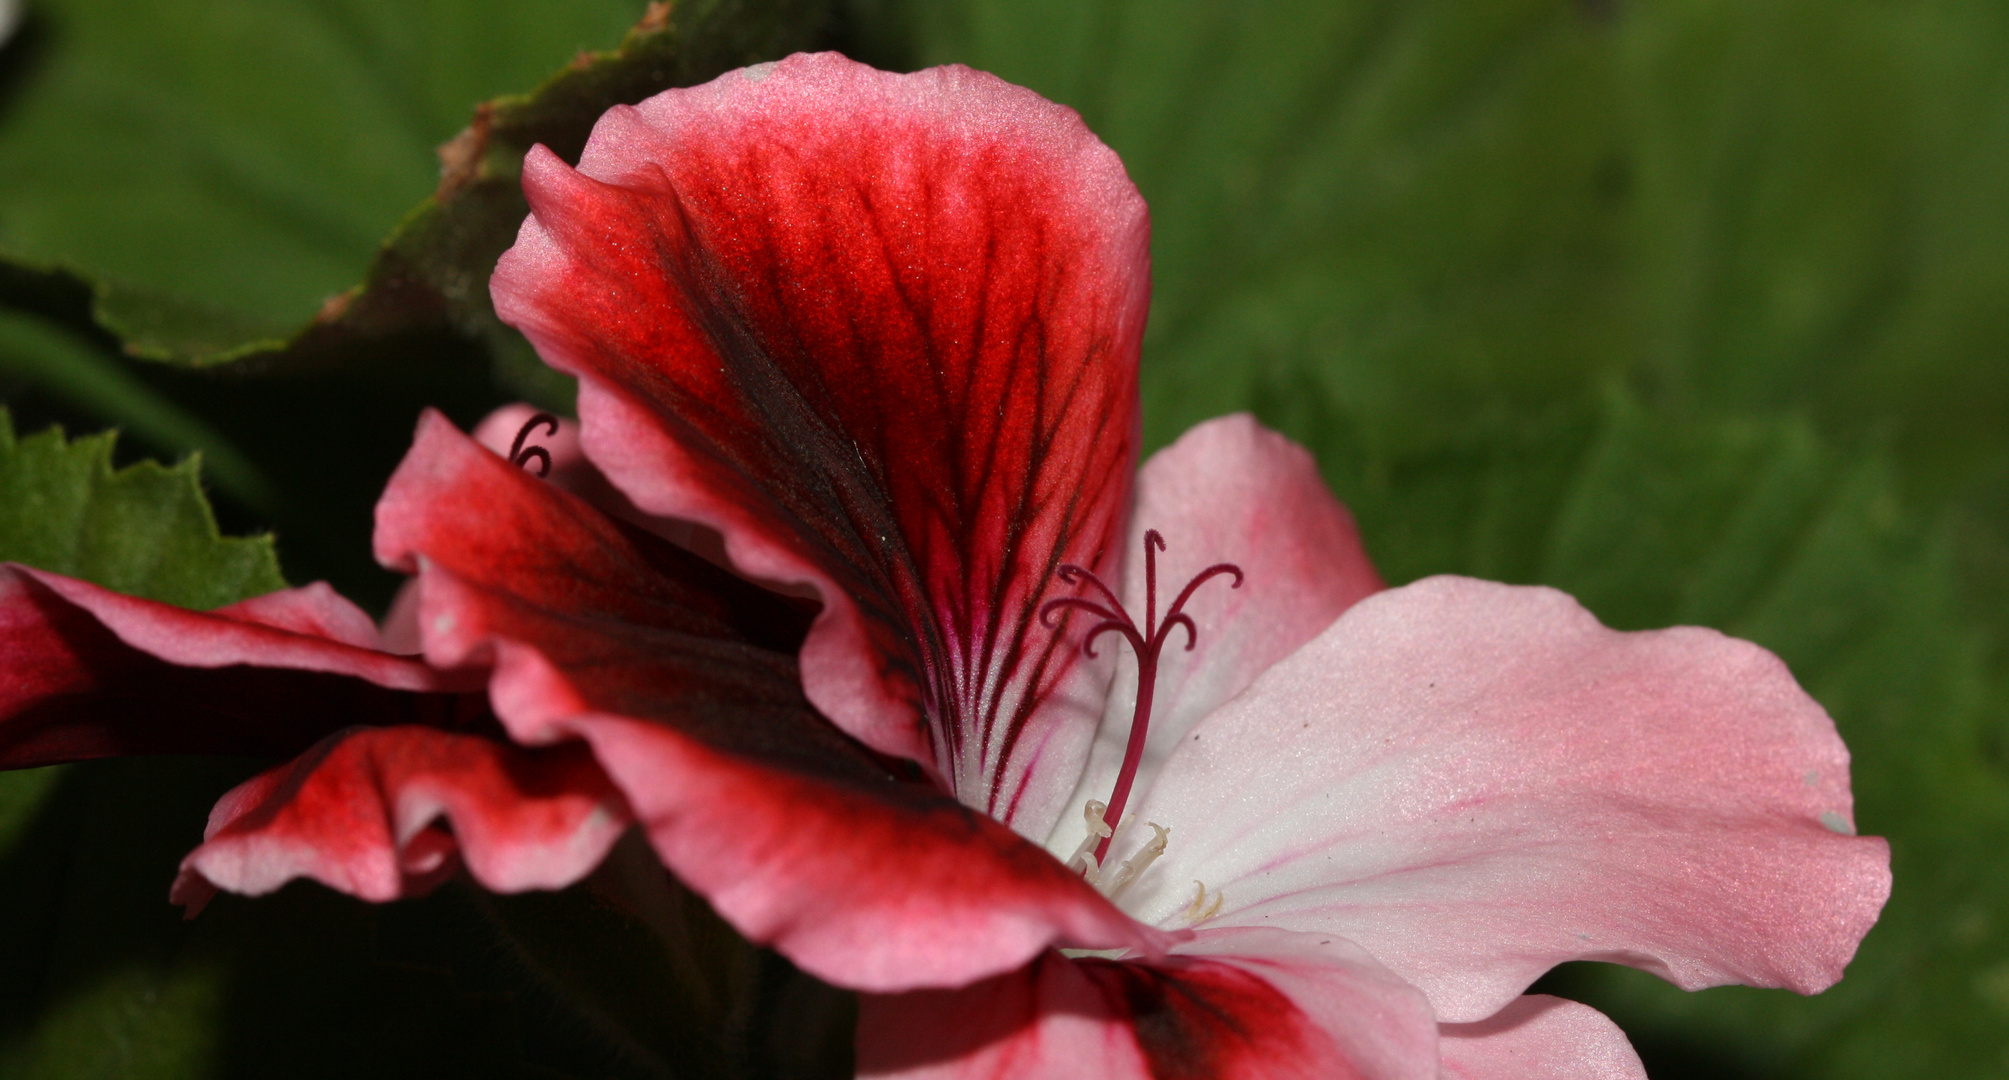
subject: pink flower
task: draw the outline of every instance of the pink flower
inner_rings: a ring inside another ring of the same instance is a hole
[[[1616,634],[1557,592],[1441,577],[1385,591],[1306,453],[1241,416],[1203,424],[1138,470],[1135,368],[1147,301],[1146,212],[1119,163],[1066,108],[964,68],[888,76],[826,54],[752,68],[603,117],[576,171],[540,149],[524,165],[533,214],[493,279],[497,311],[580,383],[580,425],[531,429],[519,409],[477,433],[492,451],[541,432],[545,482],[429,415],[378,509],[377,556],[416,580],[397,626],[424,656],[396,656],[356,610],[312,587],[209,614],[181,612],[22,568],[0,576],[0,764],[242,743],[307,754],[227,795],[175,888],[190,903],[217,886],[257,894],[303,874],[372,900],[418,892],[461,864],[491,889],[554,887],[586,873],[632,820],[671,870],[741,930],[829,981],[863,991],[859,1068],[873,1076],[1640,1076],[1624,1036],[1592,1009],[1521,992],[1554,963],[1588,957],[1637,964],[1688,988],[1735,982],[1816,992],[1835,981],[1889,892],[1887,847],[1852,834],[1846,753],[1826,716],[1767,652],[1702,629]],[[114,699],[143,689],[174,704],[143,714]],[[1106,842],[1094,805],[1129,806]],[[1181,597],[1175,588],[1219,562],[1234,565]],[[765,592],[688,552],[705,550]]]

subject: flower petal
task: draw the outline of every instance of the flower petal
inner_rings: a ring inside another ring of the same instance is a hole
[[[1190,650],[1171,645],[1162,654],[1140,776],[1151,777],[1195,723],[1247,687],[1257,676],[1318,635],[1352,604],[1384,587],[1364,549],[1351,515],[1331,494],[1308,451],[1242,413],[1200,423],[1148,461],[1140,472],[1126,555],[1123,600],[1135,619],[1148,608],[1142,553],[1146,530],[1158,530],[1168,546],[1158,560],[1156,611],[1164,613],[1190,578],[1213,564],[1232,562],[1246,574],[1240,589],[1221,579],[1199,587],[1184,607],[1197,632],[1189,639],[1175,628],[1172,641],[1193,643]],[[1087,769],[1048,845],[1056,853],[1071,853],[1084,835],[1080,808],[1088,799],[1108,800],[1127,745],[1137,694],[1136,658],[1125,650]]]
[[[1486,1021],[1467,1024],[1448,1024],[1440,1027],[1440,1051],[1444,1080],[1647,1080],[1646,1070],[1622,1030],[1599,1011],[1575,1002],[1544,995],[1522,995]]]
[[[1026,968],[969,987],[860,998],[857,1074],[877,1080],[994,1080],[1208,1078],[1212,1080],[1435,1080],[1437,1028],[1424,998],[1345,939],[1263,930],[1205,932],[1164,959],[1146,962],[1067,958],[1047,952]]]
[[[1835,982],[1889,893],[1888,847],[1879,839],[1852,837],[1847,753],[1823,709],[1798,688],[1780,660],[1756,646],[1699,627],[1627,634],[1608,630],[1561,592],[1442,577],[1375,595],[1355,606],[1327,631],[1195,728],[1157,777],[1137,814],[1171,828],[1169,851],[1125,906],[1161,926],[1188,922],[1193,878],[1226,898],[1216,924],[1272,926],[1346,934],[1427,993],[1446,1022],[1489,1017],[1553,964],[1579,958],[1638,965],[1688,989],[1733,982],[1815,992]]]
[[[261,774],[226,794],[212,812],[204,843],[185,858],[170,898],[199,907],[217,888],[261,896],[296,878],[306,877],[363,899],[381,901],[428,892],[464,861],[474,878],[495,892],[564,887],[594,869],[630,821],[622,799],[584,747],[575,745],[529,750],[479,736],[405,726],[339,732],[294,761]]]
[[[1134,923],[1051,857],[924,783],[902,779],[820,717],[803,698],[782,624],[796,608],[645,532],[620,524],[478,447],[430,412],[378,508],[379,558],[420,573],[420,626],[429,658],[444,667],[494,664],[491,699],[515,739],[538,745],[583,738],[631,805],[666,865],[745,935],[772,944],[809,972],[842,985],[881,990],[956,984],[1016,967],[1051,944],[1162,949],[1165,937]]]
[[[1034,756],[1043,774],[1075,777],[1092,731],[1093,715],[1047,704],[1057,694],[1099,702],[1107,670],[1092,671],[1039,624],[1034,612],[1060,562],[1094,565],[1116,546],[1137,446],[1135,367],[1148,295],[1145,207],[1116,159],[1067,108],[960,66],[894,76],[827,54],[794,56],[610,111],[598,124],[576,172],[540,148],[525,160],[524,186],[534,212],[491,281],[498,314],[524,331],[551,365],[579,377],[584,451],[644,512],[697,522],[721,532],[734,566],[759,580],[812,586],[825,604],[800,658],[810,701],[868,746],[931,766],[967,802],[1011,823]],[[1085,693],[1055,689],[1077,674],[1095,684]]]
[[[18,565],[0,564],[0,729],[0,767],[17,768],[102,757],[160,753],[296,754],[332,731],[358,724],[424,723],[452,717],[457,705],[450,691],[469,689],[467,678],[435,672],[419,661],[378,651],[369,619],[322,584],[284,591],[211,612],[198,612],[112,592],[85,582]]]
[[[525,403],[505,405],[486,416],[471,434],[475,442],[506,458],[514,452],[530,455],[521,467],[536,470],[542,479],[585,500],[603,513],[649,530],[719,565],[728,565],[718,534],[689,522],[645,514],[634,506],[584,455],[577,421],[552,415]],[[533,447],[549,458],[548,470],[531,453]]]

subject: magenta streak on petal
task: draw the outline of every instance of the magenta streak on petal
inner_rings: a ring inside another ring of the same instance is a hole
[[[1190,579],[1159,623],[1156,617],[1156,553],[1166,547],[1161,534],[1149,529],[1144,538],[1146,587],[1144,628],[1140,631],[1111,589],[1091,572],[1072,564],[1061,565],[1057,574],[1065,583],[1087,582],[1105,597],[1107,605],[1076,596],[1050,600],[1039,609],[1043,622],[1053,613],[1071,609],[1084,611],[1103,619],[1085,633],[1082,649],[1092,658],[1095,639],[1105,632],[1116,631],[1131,643],[1139,664],[1138,694],[1124,759],[1103,819],[1111,831],[1102,837],[1093,854],[1098,866],[1106,857],[1141,763],[1146,742],[1160,654],[1174,626],[1183,626],[1188,632],[1186,648],[1189,652],[1198,641],[1197,627],[1182,609],[1200,585],[1218,575],[1233,574],[1232,588],[1241,588],[1244,578],[1241,568],[1227,562],[1212,565]]]

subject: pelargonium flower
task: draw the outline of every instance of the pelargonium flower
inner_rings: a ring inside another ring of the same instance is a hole
[[[859,1069],[880,1076],[1639,1076],[1638,1061],[1614,1026],[1584,1006],[1522,992],[1554,963],[1583,958],[1634,963],[1689,988],[1732,982],[1816,991],[1835,981],[1889,892],[1887,847],[1853,833],[1845,751],[1826,716],[1767,652],[1704,629],[1610,632],[1561,593],[1447,577],[1385,590],[1306,453],[1242,416],[1205,423],[1137,469],[1136,365],[1147,302],[1147,215],[1121,166],[1068,109],[960,67],[889,76],[827,54],[752,68],[605,115],[575,169],[539,149],[524,163],[530,217],[492,282],[498,312],[580,385],[578,427],[506,412],[471,439],[430,414],[378,508],[377,557],[415,579],[393,631],[422,654],[401,657],[355,609],[312,587],[209,614],[176,611],[22,568],[0,574],[0,765],[243,742],[306,754],[225,796],[175,890],[192,904],[216,886],[256,894],[303,875],[373,900],[420,892],[459,866],[497,890],[557,886],[586,873],[632,820],[666,865],[742,931],[830,982],[863,991]],[[175,695],[169,725],[113,699],[140,686]]]

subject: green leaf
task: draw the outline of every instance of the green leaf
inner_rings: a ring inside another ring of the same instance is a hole
[[[1645,327],[1644,373],[1667,398],[1744,409],[1788,404],[1804,408],[1834,430],[1880,429],[1899,451],[1911,484],[1924,495],[1953,490],[2009,447],[2009,367],[1999,361],[2009,344],[2009,207],[1999,181],[2009,163],[2009,101],[2001,92],[2000,72],[2009,48],[2009,9],[1986,3],[1883,4],[1868,0],[1779,0],[1750,4],[1695,2],[1643,6],[1624,23],[1623,93],[1630,106],[1636,197],[1629,232],[1636,309]]]
[[[0,560],[15,561],[91,581],[122,592],[194,608],[211,608],[284,587],[270,538],[222,538],[201,491],[197,456],[170,468],[148,461],[115,471],[111,463],[114,436],[108,433],[69,441],[56,428],[17,440],[5,410],[0,408],[0,538]]]
[[[486,315],[486,275],[526,211],[512,183],[517,160],[535,140],[574,153],[604,108],[808,44],[823,17],[821,0],[697,0],[652,14],[612,54],[586,51],[621,35],[645,11],[639,0],[442,0],[436,3],[226,0],[191,18],[180,4],[58,0],[39,8],[22,47],[20,84],[0,135],[0,256],[23,267],[64,271],[93,290],[97,319],[136,355],[204,364],[290,347],[317,359],[363,338],[446,323],[463,326]],[[573,62],[532,94],[475,104],[543,78]],[[469,121],[475,134],[434,150]]]
[[[15,261],[70,270],[94,286],[104,322],[148,355],[216,356],[256,341],[286,339],[327,300],[359,281],[381,239],[438,181],[433,147],[463,125],[473,102],[535,82],[577,50],[616,39],[643,9],[639,0],[510,0],[450,3],[223,0],[194,11],[175,3],[56,0],[38,5],[19,45],[21,65],[0,140],[0,251]]]
[[[12,1046],[0,1047],[0,1073],[22,1079],[89,1077],[196,1077],[210,1074],[218,1054],[213,1027],[222,987],[215,971],[199,964],[162,971],[139,967],[121,969],[65,998],[45,1018],[32,1037]]]
[[[204,450],[207,475],[222,488],[250,505],[270,506],[274,497],[270,484],[259,469],[218,432],[132,373],[118,357],[107,353],[53,321],[0,308],[0,380],[16,380],[61,399],[76,410],[122,428],[156,448],[178,454]]]
[[[541,364],[521,336],[496,320],[488,297],[487,278],[530,210],[520,190],[521,161],[530,147],[541,143],[569,160],[576,160],[595,121],[612,105],[638,101],[664,89],[701,83],[731,69],[809,47],[827,12],[823,0],[716,0],[652,10],[614,51],[579,54],[570,66],[531,92],[486,102],[475,110],[473,122],[439,151],[444,166],[437,192],[408,215],[383,248],[364,283],[324,308],[315,325],[290,346],[294,354],[311,356],[432,322],[490,343],[500,382],[527,398],[570,411],[571,382]]]

